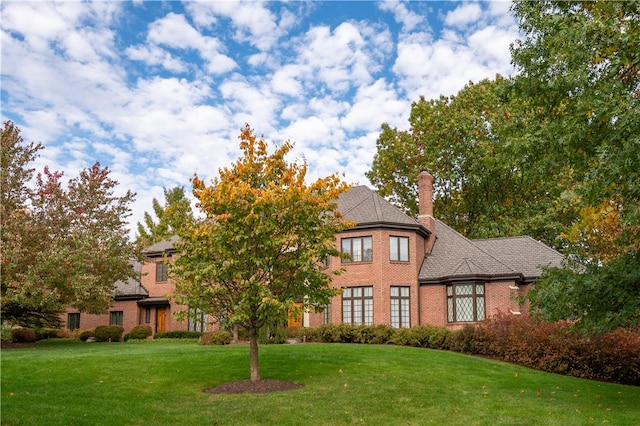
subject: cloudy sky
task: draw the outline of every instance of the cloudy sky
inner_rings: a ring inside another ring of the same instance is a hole
[[[370,168],[382,122],[405,130],[412,100],[456,94],[467,82],[513,74],[508,46],[518,37],[517,23],[509,13],[510,2],[438,2],[434,1],[382,2],[237,2],[224,1],[81,2],[5,1],[0,2],[2,30],[1,49],[1,120],[12,120],[21,128],[24,139],[45,144],[36,168],[48,165],[70,176],[98,161],[111,169],[123,192],[129,188],[137,193],[131,221],[134,225],[151,206],[152,197],[164,201],[162,188],[190,187],[189,179],[195,173],[208,180],[239,156],[238,134],[246,122],[269,142],[295,141],[295,150],[290,160],[307,160],[311,179],[344,172],[346,182],[371,185],[364,175]]]

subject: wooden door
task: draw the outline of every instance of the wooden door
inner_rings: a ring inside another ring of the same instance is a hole
[[[157,308],[156,311],[156,332],[166,332],[166,313],[167,309],[163,307],[163,308]]]
[[[288,327],[302,327],[303,323],[303,314],[302,312],[298,312],[296,317],[293,312],[290,312],[288,316]],[[297,308],[301,308],[302,307],[302,303],[296,303]]]

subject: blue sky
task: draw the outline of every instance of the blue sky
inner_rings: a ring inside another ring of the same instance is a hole
[[[47,165],[70,176],[98,161],[111,169],[123,192],[130,189],[138,194],[131,221],[134,225],[151,207],[152,198],[164,199],[162,189],[188,185],[194,173],[208,180],[239,156],[237,135],[246,122],[270,142],[294,141],[296,146],[290,160],[307,160],[310,179],[344,172],[346,182],[370,185],[364,174],[370,169],[382,122],[405,130],[412,100],[455,94],[468,82],[516,72],[510,64],[509,46],[518,36],[518,25],[509,13],[510,2],[447,2],[425,1],[395,2],[239,2],[219,1],[50,2],[4,1],[0,3],[2,28],[1,51],[1,120],[14,120],[27,141],[40,141],[46,146],[35,167]]]

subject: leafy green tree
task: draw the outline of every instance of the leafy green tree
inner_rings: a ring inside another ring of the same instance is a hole
[[[533,309],[546,319],[566,318],[576,320],[576,327],[597,332],[620,326],[638,324],[640,224],[640,53],[640,2],[516,1],[512,7],[525,37],[512,46],[512,60],[520,71],[515,87],[518,94],[529,99],[547,135],[545,156],[548,165],[565,163],[571,167],[572,173],[566,184],[565,197],[574,201],[579,210],[579,217],[565,235],[573,244],[574,258],[582,260],[581,266],[571,269],[550,271],[536,286],[530,297]]]
[[[471,238],[482,238],[526,234],[557,247],[563,243],[556,237],[569,228],[577,214],[570,201],[561,199],[560,195],[565,188],[558,182],[572,171],[567,167],[559,168],[549,175],[544,174],[545,160],[543,146],[535,137],[522,137],[531,134],[541,126],[531,119],[530,107],[526,101],[515,95],[512,80],[497,76],[495,80],[484,80],[476,84],[470,83],[456,95],[427,101],[423,98],[413,104],[409,120],[410,130],[400,131],[383,124],[372,168],[366,175],[380,192],[411,215],[417,215],[417,176],[423,170],[429,170],[435,177],[435,193],[434,208],[436,216]]]
[[[293,145],[287,141],[270,154],[266,142],[255,137],[248,124],[240,133],[240,145],[243,155],[229,168],[223,168],[208,187],[197,175],[192,180],[194,194],[199,201],[198,206],[205,217],[192,229],[181,229],[180,237],[182,244],[171,272],[176,278],[176,300],[180,303],[198,309],[225,321],[230,326],[239,325],[247,330],[250,342],[250,364],[251,380],[259,380],[258,333],[266,323],[275,319],[286,320],[288,313],[302,313],[298,309],[306,309],[327,304],[336,291],[330,287],[331,275],[324,273],[320,260],[329,255],[339,256],[335,242],[335,235],[346,225],[340,213],[336,211],[338,195],[349,188],[335,174],[306,185],[307,164],[289,163],[284,158]],[[296,302],[302,302],[301,308],[296,308]]]
[[[538,121],[545,123],[547,163],[552,164],[570,164],[572,169],[571,179],[574,183],[567,192],[581,207],[590,210],[611,202],[616,203],[622,229],[616,243],[627,249],[636,250],[640,239],[640,73],[640,2],[579,1],[515,1],[512,8],[525,37],[512,46],[512,61],[521,71],[515,85],[519,94],[529,99],[537,113]],[[580,214],[585,218],[590,212],[585,211]],[[598,256],[597,251],[591,250],[593,256]]]
[[[2,299],[3,319],[11,317],[18,322],[22,319],[47,316],[61,311],[69,305],[83,312],[104,313],[112,302],[114,282],[134,275],[128,261],[136,255],[129,238],[125,220],[130,214],[129,205],[135,196],[129,191],[123,196],[113,195],[118,182],[110,178],[110,171],[97,163],[63,185],[61,172],[52,172],[47,167],[37,175],[34,190],[27,187],[34,170],[27,167],[42,145],[24,145],[18,129],[10,123],[5,123],[2,139],[3,156],[2,219]]]
[[[146,211],[144,215],[144,224],[139,222],[137,224],[138,235],[137,236],[137,244],[142,249],[160,241],[168,239],[177,234],[180,229],[192,225],[194,219],[190,201],[185,197],[184,187],[176,187],[172,189],[164,189],[165,203],[163,207],[155,197],[152,201],[152,207],[156,217],[157,221]]]
[[[574,328],[585,332],[597,334],[614,330],[620,327],[640,327],[640,256],[636,253],[626,253],[616,258],[606,265],[597,263],[573,264],[566,268],[554,268],[545,273],[528,294],[534,314],[547,321],[568,320],[574,321]]]

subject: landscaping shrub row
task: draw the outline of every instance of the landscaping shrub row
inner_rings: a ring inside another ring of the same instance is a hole
[[[544,371],[596,380],[640,386],[640,333],[631,331],[621,330],[596,336],[579,335],[571,331],[567,323],[541,323],[527,316],[497,315],[478,325],[469,325],[457,330],[431,326],[418,326],[406,329],[396,329],[382,325],[369,326],[342,324],[329,324],[314,328],[306,328],[297,332],[297,339],[309,342],[322,342],[376,344],[389,344],[456,351],[468,354],[485,356]]]
[[[197,339],[201,337],[203,333],[194,331],[171,331],[167,332],[159,332],[154,335],[154,339]]]

